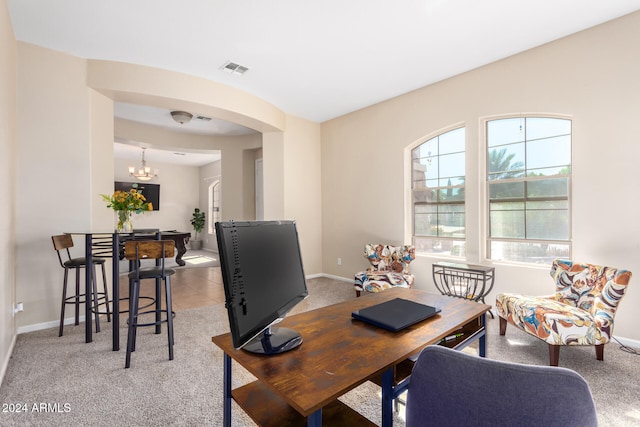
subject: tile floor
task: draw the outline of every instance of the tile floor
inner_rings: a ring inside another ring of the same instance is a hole
[[[171,276],[172,302],[173,310],[176,311],[207,306],[219,303],[224,303],[225,299],[222,279],[220,267],[194,267],[190,268],[182,268],[176,269],[175,275]],[[153,296],[155,293],[153,280],[143,280],[141,287],[141,295]],[[120,296],[125,298],[128,294],[128,282],[125,276],[121,276],[120,283]],[[127,310],[127,301],[121,302],[121,310]]]

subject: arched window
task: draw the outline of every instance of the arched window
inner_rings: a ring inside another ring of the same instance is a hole
[[[465,128],[461,127],[438,135],[429,139],[413,149],[411,153],[412,165],[413,242],[417,252],[442,254],[456,256],[464,256],[465,231]]]
[[[220,180],[216,180],[209,185],[208,190],[208,203],[209,217],[210,219],[208,227],[209,234],[213,234],[215,231],[215,223],[220,221],[221,204],[220,191]]]

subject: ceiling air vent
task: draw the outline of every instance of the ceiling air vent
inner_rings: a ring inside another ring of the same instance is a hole
[[[239,64],[229,61],[228,60],[221,68],[221,69],[227,72],[232,73],[238,75],[242,75],[249,70],[248,68]]]
[[[196,114],[195,119],[203,121],[208,122],[212,120],[212,118],[201,115],[197,115]]]

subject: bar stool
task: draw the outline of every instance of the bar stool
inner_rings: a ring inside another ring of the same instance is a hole
[[[73,304],[75,307],[75,325],[79,324],[80,305],[86,303],[87,296],[80,291],[80,272],[82,268],[86,268],[86,260],[84,257],[76,258],[72,258],[69,249],[74,246],[71,235],[64,234],[52,236],[53,246],[57,253],[60,264],[64,271],[64,276],[59,333],[59,337],[63,337],[63,332],[66,304]],[[96,332],[100,332],[99,314],[107,314],[107,321],[111,322],[111,316],[105,270],[105,259],[98,257],[92,257],[93,279],[91,288],[93,295],[91,296],[93,305],[92,312],[95,316]],[[75,269],[76,273],[75,288],[75,294],[71,296],[67,296],[67,290],[68,274],[70,269]],[[96,271],[95,269],[96,265],[100,265],[102,272],[102,276],[104,292],[98,292],[97,288]],[[99,305],[106,306],[106,312],[99,312]],[[91,318],[84,321],[90,322]],[[62,255],[66,252],[66,256]]]
[[[147,326],[156,326],[156,335],[161,332],[161,323],[167,323],[167,330],[169,354],[169,360],[173,360],[174,356],[173,351],[174,340],[173,329],[173,318],[175,314],[172,310],[171,285],[170,276],[175,274],[175,269],[165,268],[165,257],[174,257],[175,245],[174,240],[134,240],[125,242],[125,256],[136,268],[128,274],[130,285],[130,299],[127,346],[125,368],[130,368],[131,353],[135,351],[137,328]],[[143,312],[139,312],[140,288],[140,282],[145,279],[154,279],[156,283],[156,308]],[[155,321],[144,323],[139,323],[139,318],[146,314],[155,314]],[[156,265],[152,267],[141,267],[141,260],[156,260]],[[161,285],[164,282],[165,294],[165,309],[162,309]]]

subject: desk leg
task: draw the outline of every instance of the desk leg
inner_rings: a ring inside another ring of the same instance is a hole
[[[319,409],[307,417],[307,426],[310,427],[321,427],[322,425],[322,409]]]
[[[119,303],[119,233],[113,233],[112,238],[112,302],[113,322],[112,341],[113,351],[119,351],[119,319],[120,321]]]
[[[482,328],[484,328],[484,332],[485,332],[479,339],[479,356],[482,357],[486,357],[486,345],[487,345],[486,341],[487,337],[486,330],[486,313],[483,313],[480,319]]]
[[[231,415],[232,397],[231,393],[232,385],[232,359],[225,352],[224,356],[223,367],[224,372],[223,373],[223,423],[224,427],[231,427]]]
[[[382,375],[382,427],[391,427],[393,424],[393,390],[394,370],[393,366],[385,371]]]
[[[92,255],[92,235],[88,232],[85,236],[85,257],[86,261],[85,276],[85,342],[87,343],[92,342],[92,311],[91,304],[92,300],[91,295],[93,295],[92,288],[93,278]]]

